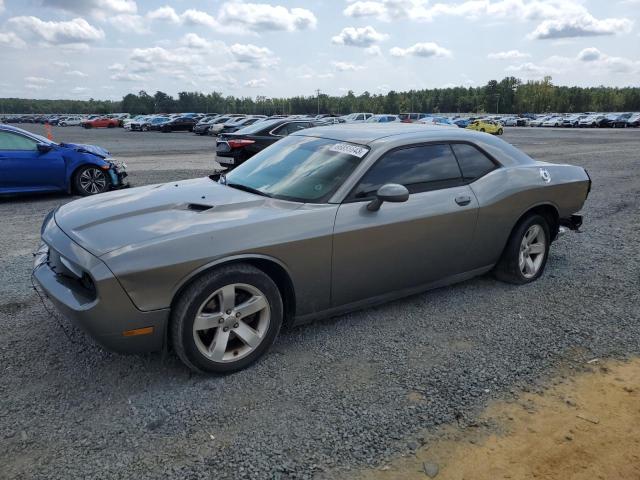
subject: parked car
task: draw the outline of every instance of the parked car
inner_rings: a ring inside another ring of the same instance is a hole
[[[503,126],[507,126],[512,127],[518,126],[518,118],[516,117],[505,117],[500,120],[500,122]]]
[[[364,123],[380,123],[399,122],[400,120],[397,115],[382,114],[378,114],[370,117]],[[323,121],[327,121],[329,118],[322,118]]]
[[[218,137],[216,145],[216,160],[228,170],[235,168],[257,153],[281,139],[297,131],[317,126],[327,125],[322,120],[286,119],[263,120],[234,133],[223,134]]]
[[[227,133],[232,133],[251,125],[264,120],[267,117],[263,116],[248,116],[250,117],[240,118],[235,121],[231,122],[227,122],[222,125],[224,125],[220,133],[222,134]]]
[[[106,117],[100,117],[92,119],[83,121],[81,124],[82,127],[87,129],[92,128],[114,128],[119,126],[119,120]]]
[[[397,116],[399,117],[401,122],[406,123],[412,123],[424,118],[428,116],[428,114],[424,113],[401,113]]]
[[[461,118],[453,120],[453,123],[460,128],[465,128],[470,124],[472,120],[468,118]]]
[[[371,113],[351,113],[351,114],[341,117],[345,122],[346,123],[363,123],[374,115]]]
[[[529,125],[529,126],[534,127],[541,127],[544,122],[548,120],[552,116],[548,115],[546,116],[540,116],[534,119],[530,120]]]
[[[152,116],[137,124],[134,122],[130,123],[131,131],[142,131],[144,132],[152,130],[159,130],[160,124],[164,123],[170,120],[170,117],[161,115],[155,115],[157,116]]]
[[[56,307],[108,349],[127,352],[154,351],[170,344],[184,364],[196,371],[227,373],[246,368],[267,352],[281,328],[373,305],[494,271],[496,278],[517,285],[532,283],[543,275],[552,243],[569,228],[576,229],[582,224],[581,210],[592,184],[585,170],[578,166],[538,162],[502,140],[466,130],[389,124],[385,125],[336,125],[298,132],[268,148],[216,182],[210,177],[147,186],[67,203],[46,215],[41,231],[43,243],[35,258],[33,276]]]
[[[452,127],[457,128],[457,125],[455,124],[449,119],[445,117],[435,116],[428,116],[414,123],[429,125],[441,126],[446,127]]]
[[[114,160],[109,152],[98,146],[61,143],[56,143],[46,138],[16,127],[0,124],[0,194],[30,193],[60,191],[85,195],[91,195],[126,186],[126,165]]]
[[[207,135],[209,128],[213,123],[216,119],[216,117],[205,117],[197,123],[194,127],[193,132],[198,135]]]
[[[597,122],[597,126],[601,128],[627,128],[627,120],[631,117],[631,113],[624,113],[622,114],[609,114],[605,116]]]
[[[243,116],[228,116],[219,118],[214,124],[209,127],[209,135],[216,136],[228,125],[234,124],[239,120],[247,117]]]
[[[582,128],[589,127],[593,128],[598,126],[601,120],[604,119],[604,115],[598,114],[592,114],[594,115],[589,115],[582,119],[578,122],[578,127]]]
[[[568,115],[562,118],[561,126],[566,127],[574,128],[578,127],[578,125],[579,121],[587,116],[588,115],[580,114],[576,114],[572,115]]]
[[[193,131],[194,128],[197,122],[193,117],[185,116],[180,116],[169,119],[165,122],[159,123],[158,126],[159,130],[165,133],[175,131]]]
[[[81,117],[77,116],[66,116],[68,117],[63,117],[58,121],[58,125],[62,127],[71,126],[80,126],[83,120]]]
[[[491,134],[502,135],[504,131],[502,125],[496,121],[492,120],[476,120],[467,125],[466,129],[489,133]]]
[[[640,113],[633,113],[627,121],[627,126],[630,127],[640,127]]]
[[[558,116],[552,116],[543,121],[541,125],[543,127],[558,127],[562,126],[563,118],[564,117]]]

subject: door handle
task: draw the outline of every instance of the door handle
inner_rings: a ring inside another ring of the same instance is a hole
[[[466,196],[462,195],[464,196],[459,196],[455,198],[455,202],[460,206],[465,206],[471,203],[471,198],[468,196]]]

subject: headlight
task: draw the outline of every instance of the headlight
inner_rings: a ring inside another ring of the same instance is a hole
[[[105,159],[105,160],[115,167],[118,170],[126,170],[127,166],[124,162],[116,160],[112,158],[110,158]]]

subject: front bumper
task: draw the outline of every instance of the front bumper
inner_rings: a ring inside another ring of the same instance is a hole
[[[100,344],[110,350],[123,353],[135,353],[161,350],[163,346],[169,314],[168,309],[143,312],[137,309],[105,263],[76,244],[56,225],[54,216],[50,215],[43,226],[42,236],[44,243],[36,256],[33,276],[46,295],[60,312],[92,337]],[[130,332],[137,329],[147,329],[151,327],[151,334],[129,336]],[[81,273],[87,277],[84,281],[77,275]],[[86,288],[88,282],[92,288]]]

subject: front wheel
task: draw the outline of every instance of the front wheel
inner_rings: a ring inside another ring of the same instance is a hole
[[[512,233],[505,248],[502,257],[496,266],[494,272],[497,279],[510,283],[517,284],[525,284],[537,280],[543,273],[548,257],[550,242],[550,229],[547,221],[542,215],[532,214],[520,221]]]
[[[503,129],[499,129],[497,133],[499,135],[503,135],[504,131],[503,133]]]
[[[259,269],[247,264],[234,264],[211,271],[195,281],[182,293],[171,312],[171,342],[178,356],[191,370],[218,373],[230,373],[247,367],[263,355],[273,343],[281,327],[283,318],[283,304],[278,288],[271,278]]]
[[[81,168],[77,171],[74,177],[74,185],[76,192],[83,196],[88,196],[105,192],[109,189],[110,181],[107,176],[107,172],[96,166],[90,165]]]

